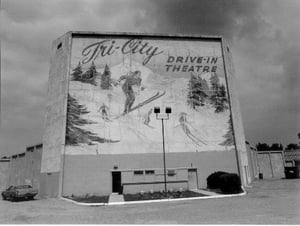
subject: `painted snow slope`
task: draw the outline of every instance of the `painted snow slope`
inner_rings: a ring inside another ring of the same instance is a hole
[[[224,135],[228,128],[229,110],[216,114],[213,107],[209,105],[200,108],[196,111],[187,106],[186,101],[189,78],[173,78],[169,76],[156,74],[146,67],[136,62],[130,62],[126,60],[122,63],[111,67],[111,78],[116,81],[123,75],[131,71],[140,70],[142,79],[141,90],[134,86],[136,98],[133,107],[139,103],[158,93],[167,92],[164,96],[126,115],[120,117],[124,109],[125,95],[122,90],[120,85],[114,86],[109,90],[102,90],[99,85],[95,86],[77,81],[70,81],[69,93],[88,109],[89,113],[81,117],[98,123],[84,125],[82,128],[97,134],[99,137],[119,142],[109,143],[98,143],[95,145],[79,144],[78,146],[66,146],[66,154],[111,154],[134,153],[156,153],[160,152],[162,140],[161,121],[156,119],[156,115],[152,112],[149,116],[149,112],[156,106],[161,106],[163,111],[165,106],[172,106],[172,114],[170,114],[169,120],[165,120],[165,134],[166,152],[193,152],[215,150],[222,151],[234,148],[220,145],[224,140]],[[181,125],[179,119],[183,112],[187,115],[187,126],[191,134],[195,134],[196,139],[191,139]],[[102,119],[99,109],[103,104],[108,106],[108,120]],[[209,83],[210,73],[207,73],[200,76]],[[97,68],[99,74],[103,73],[104,68]],[[100,75],[95,81],[100,85]],[[224,85],[224,79],[220,77],[220,83]],[[147,114],[149,123],[146,124]]]

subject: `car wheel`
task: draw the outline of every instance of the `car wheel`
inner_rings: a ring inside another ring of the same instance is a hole
[[[2,199],[4,200],[8,199],[3,195],[2,194]]]
[[[15,198],[12,194],[10,197],[11,202],[12,201],[16,201],[16,196]]]
[[[34,196],[29,196],[28,198],[29,200],[33,200],[34,198]]]

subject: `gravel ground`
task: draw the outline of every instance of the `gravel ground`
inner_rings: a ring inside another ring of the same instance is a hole
[[[249,194],[239,197],[199,200],[154,203],[146,204],[135,204],[115,206],[109,206],[91,207],[79,206],[69,202],[56,199],[39,200],[18,202],[0,201],[0,224],[29,224],[33,223],[46,224],[134,224],[296,224],[300,225],[300,179],[288,180],[265,180],[255,181],[250,188],[246,189]]]

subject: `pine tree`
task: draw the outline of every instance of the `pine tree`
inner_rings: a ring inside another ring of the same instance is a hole
[[[210,99],[212,105],[216,107],[217,102],[218,100],[218,96],[217,92],[219,91],[219,79],[216,73],[212,75],[211,75],[210,79],[211,87],[211,91],[212,89]]]
[[[223,109],[228,109],[228,101],[226,89],[224,85],[222,84],[220,87],[220,96],[219,94],[223,107],[225,108]]]
[[[111,140],[98,137],[97,135],[87,130],[80,128],[83,125],[96,123],[92,121],[82,118],[81,116],[85,114],[88,114],[89,112],[85,106],[80,104],[79,103],[76,99],[69,94],[68,93],[67,112],[67,118],[66,139],[66,144],[69,145],[77,145],[81,143],[82,143],[90,145],[96,144],[92,142],[104,143],[108,143],[119,142],[117,141],[113,141]]]
[[[95,80],[97,75],[96,67],[94,63],[93,61],[89,68],[83,75],[81,81],[81,82],[86,83],[88,83],[96,86],[97,84]]]
[[[111,73],[109,68],[108,65],[106,65],[103,73],[101,76],[101,82],[100,87],[105,90],[106,90],[110,89],[112,85],[110,84],[112,83],[111,78]]]
[[[216,93],[215,108],[216,106],[215,112],[217,113],[224,112],[226,108],[227,110],[228,108],[228,102],[226,94],[226,90],[224,85],[219,85],[218,89],[217,89]]]
[[[220,145],[225,146],[229,146],[234,145],[233,129],[232,121],[231,119],[231,115],[228,121],[229,126],[228,129],[227,133],[223,136],[226,139],[221,143],[220,144]]]
[[[228,102],[226,90],[225,86],[222,84],[220,84],[220,82],[219,78],[217,74],[213,74],[210,79],[212,92],[210,93],[212,93],[210,97],[211,104],[215,107],[215,113],[225,112],[225,109],[228,109]]]
[[[188,91],[187,102],[189,106],[193,109],[195,109],[196,105],[195,99],[197,99],[197,96],[195,90],[194,92],[194,87],[196,82],[196,78],[195,76],[191,74],[190,81],[189,79],[188,86]]]
[[[77,66],[75,66],[77,67],[73,69],[72,78],[73,81],[81,81],[82,77],[82,72],[81,63],[79,62]]]
[[[208,85],[205,79],[200,78],[202,77],[197,77],[192,74],[188,84],[188,91],[187,102],[190,107],[194,109],[196,109],[197,106],[204,106],[207,98],[208,96]]]
[[[204,106],[206,101],[208,97],[208,90],[209,88],[206,80],[201,78],[199,78],[200,88],[199,86],[200,90],[197,92],[199,93],[200,101],[200,105],[203,106]]]
[[[215,73],[211,75],[210,79],[211,87],[213,90],[217,90],[219,86],[219,78],[217,74]]]

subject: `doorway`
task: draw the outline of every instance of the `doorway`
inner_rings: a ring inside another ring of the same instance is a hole
[[[121,178],[121,172],[119,171],[115,171],[113,172],[112,173],[112,191],[113,193],[117,193],[122,194]]]

